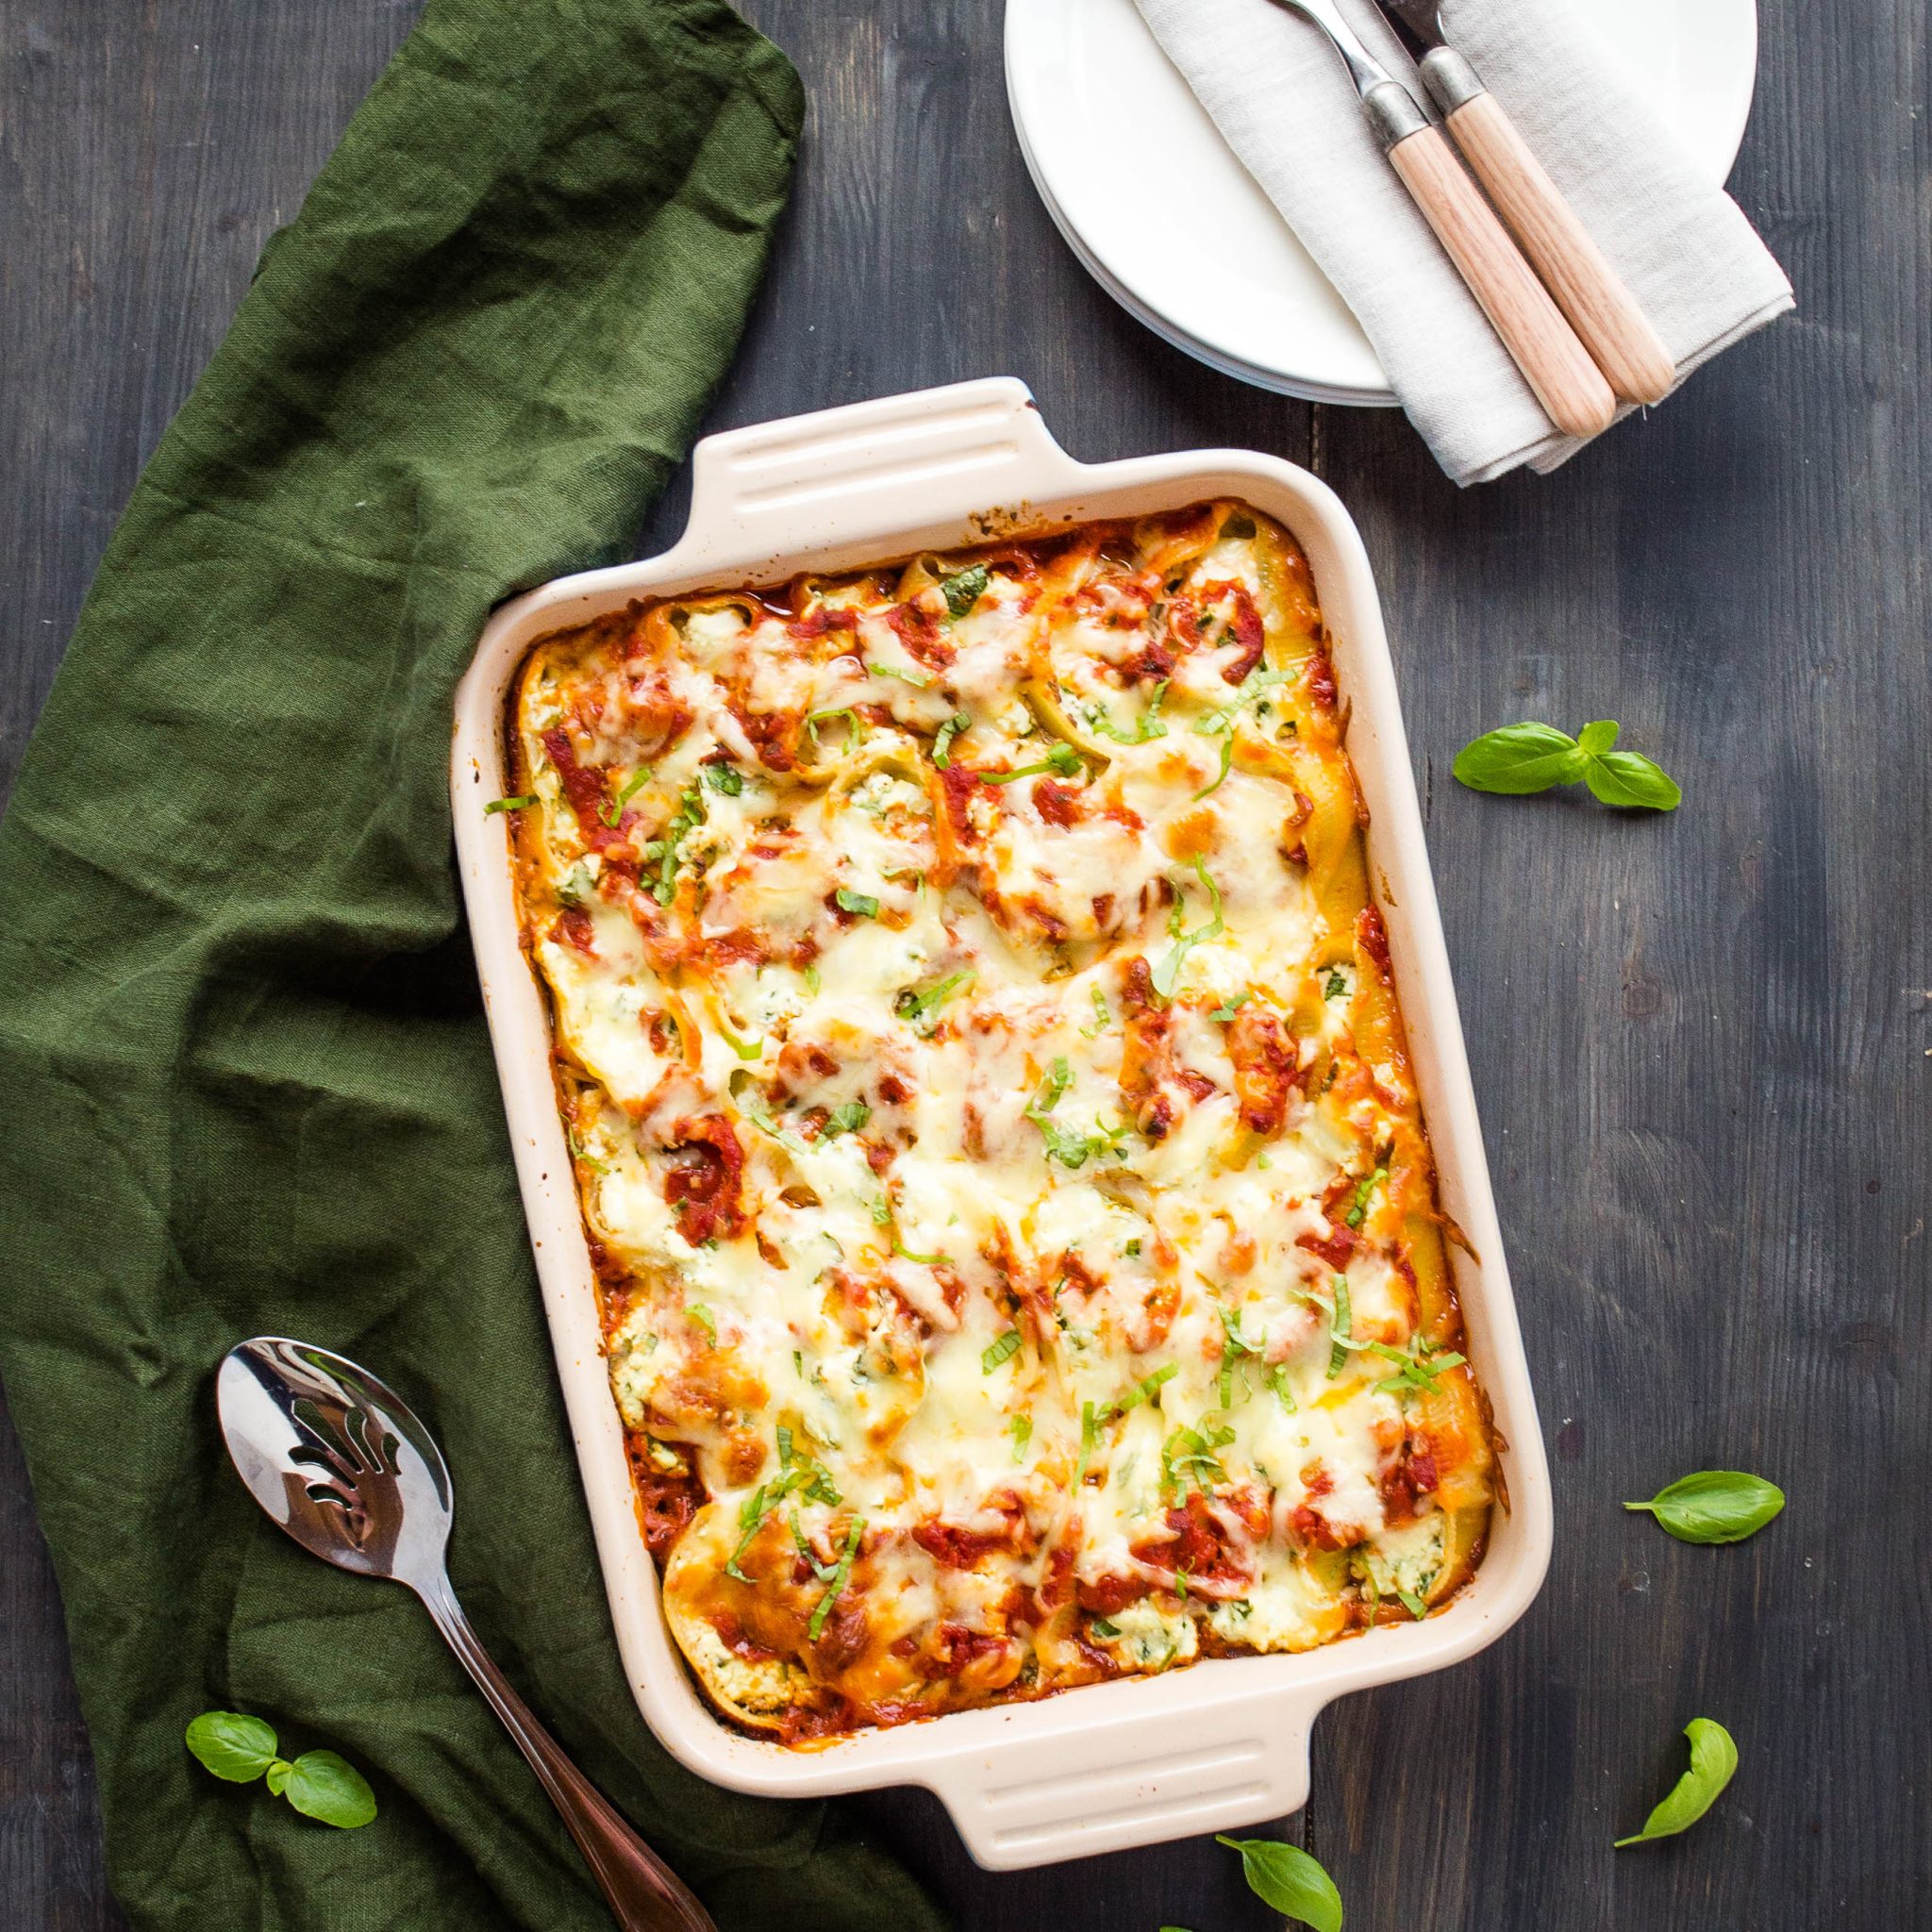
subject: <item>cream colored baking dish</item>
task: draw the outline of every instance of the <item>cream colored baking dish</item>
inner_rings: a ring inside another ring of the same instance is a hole
[[[1358,533],[1332,491],[1304,470],[1253,452],[1200,450],[1086,466],[1055,444],[1023,383],[1001,377],[893,397],[718,435],[697,445],[691,522],[676,546],[656,558],[558,579],[506,605],[491,620],[457,697],[452,777],[455,828],[474,941],[536,1258],[622,1657],[644,1719],[674,1756],[707,1778],[744,1791],[801,1797],[911,1782],[938,1792],[980,1864],[1011,1869],[1257,1823],[1297,1810],[1308,1791],[1308,1735],[1318,1712],[1337,1695],[1457,1663],[1501,1635],[1528,1607],[1545,1574],[1553,1527],[1547,1473],[1502,1249],[1380,610]],[[504,724],[509,681],[535,639],[647,596],[774,581],[1069,523],[1175,508],[1214,496],[1242,497],[1282,521],[1306,550],[1331,634],[1338,684],[1352,715],[1347,744],[1372,817],[1368,847],[1446,1209],[1482,1259],[1453,1256],[1473,1357],[1494,1408],[1510,1507],[1497,1512],[1487,1560],[1447,1609],[1420,1624],[1384,1626],[1307,1654],[1240,1657],[847,1737],[804,1752],[734,1732],[710,1710],[685,1670],[661,1614],[601,1349],[595,1288],[552,1079],[547,1008],[519,941],[506,817],[483,809],[505,791]]]

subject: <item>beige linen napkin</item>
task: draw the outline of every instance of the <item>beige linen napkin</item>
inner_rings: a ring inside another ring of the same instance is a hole
[[[1489,480],[1524,463],[1547,472],[1581,446],[1555,430],[1396,177],[1366,124],[1343,65],[1320,31],[1265,0],[1136,0],[1149,25],[1238,156],[1353,309],[1374,346],[1398,399],[1449,475],[1460,485]],[[1601,51],[1570,0],[1447,0],[1445,29],[1513,120],[1648,314],[1677,363],[1678,378],[1794,305],[1790,282],[1736,205],[1706,174]],[[1337,0],[1371,48],[1425,106],[1425,89],[1369,0]]]

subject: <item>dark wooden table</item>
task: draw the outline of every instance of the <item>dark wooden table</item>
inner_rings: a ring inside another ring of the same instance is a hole
[[[1932,961],[1927,426],[1918,398],[1932,377],[1932,124],[1921,0],[1866,0],[1854,25],[1804,0],[1766,0],[1757,108],[1732,186],[1798,283],[1801,312],[1722,360],[1650,422],[1625,425],[1557,475],[1457,494],[1396,414],[1314,408],[1236,386],[1171,351],[1119,312],[1061,245],[1026,179],[1007,121],[997,0],[755,0],[749,9],[798,59],[813,104],[809,143],[777,261],[715,423],[724,425],[989,372],[1022,375],[1067,446],[1090,459],[1198,444],[1245,443],[1311,464],[1360,520],[1387,603],[1480,1101],[1557,1480],[1560,1531],[1551,1581],[1524,1624],[1472,1665],[1335,1707],[1318,1726],[1312,1801],[1291,1827],[1336,1874],[1360,1932],[1870,1932],[1932,1925],[1927,1393]],[[144,458],[220,336],[256,260],[414,16],[411,0],[0,0],[0,465],[9,535],[0,624],[0,775],[10,776],[99,554]],[[16,1447],[0,1427],[0,1926],[84,1932],[125,1924],[104,1890],[88,1746],[68,1674],[57,1596]],[[1239,1932],[1274,1924],[1209,1842],[995,1878],[971,1868],[936,1804],[903,1792],[870,1803],[874,1821],[978,1932]],[[1677,815],[1634,823],[1575,799],[1479,799],[1448,780],[1453,752],[1477,730],[1526,715],[1567,725],[1613,715],[1685,785]],[[1680,1547],[1617,1505],[1703,1465],[1758,1468],[1788,1487],[1786,1516],[1742,1549]],[[1612,1854],[1681,1768],[1680,1726],[1703,1713],[1735,1732],[1742,1768],[1712,1817],[1674,1844]],[[645,541],[669,540],[682,517],[675,491]]]

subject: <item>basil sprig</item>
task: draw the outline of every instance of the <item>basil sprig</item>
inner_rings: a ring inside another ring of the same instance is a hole
[[[1217,1833],[1217,1841],[1236,1850],[1241,1856],[1244,1876],[1251,1890],[1273,1908],[1318,1932],[1342,1932],[1343,1909],[1338,1888],[1319,1862],[1298,1846],[1269,1840],[1240,1840]]]
[[[1640,1833],[1614,1842],[1617,1849],[1679,1834],[1704,1816],[1733,1776],[1740,1759],[1735,1741],[1724,1726],[1712,1720],[1697,1717],[1685,1727],[1690,1753],[1690,1765],[1669,1794],[1652,1811]]]
[[[1648,1501],[1624,1503],[1626,1511],[1650,1511],[1661,1526],[1678,1540],[1696,1544],[1726,1544],[1744,1541],[1768,1524],[1785,1507],[1784,1491],[1764,1478],[1749,1473],[1718,1470],[1697,1472],[1670,1484]]]
[[[1641,754],[1613,750],[1621,728],[1615,720],[1588,723],[1575,739],[1543,723],[1525,722],[1491,731],[1472,741],[1457,756],[1452,768],[1454,777],[1472,790],[1505,794],[1534,793],[1582,781],[1599,800],[1613,807],[1671,811],[1681,802],[1681,790],[1657,763]]]
[[[248,1714],[213,1710],[199,1714],[186,1728],[185,1740],[190,1751],[212,1774],[228,1782],[247,1783],[263,1776],[271,1794],[285,1798],[297,1811],[341,1829],[354,1829],[371,1823],[377,1814],[376,1801],[364,1777],[334,1751],[308,1751],[291,1762],[277,1756],[277,1734],[265,1721]]]

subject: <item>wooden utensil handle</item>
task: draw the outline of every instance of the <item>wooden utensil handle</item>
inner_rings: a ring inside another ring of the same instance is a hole
[[[1590,437],[1601,432],[1613,419],[1617,403],[1607,382],[1438,129],[1427,126],[1404,138],[1388,150],[1393,166],[1556,426],[1568,436]]]
[[[1499,103],[1485,91],[1456,107],[1446,117],[1447,125],[1499,213],[1617,394],[1630,402],[1651,404],[1661,401],[1675,381],[1674,360],[1636,301]]]

